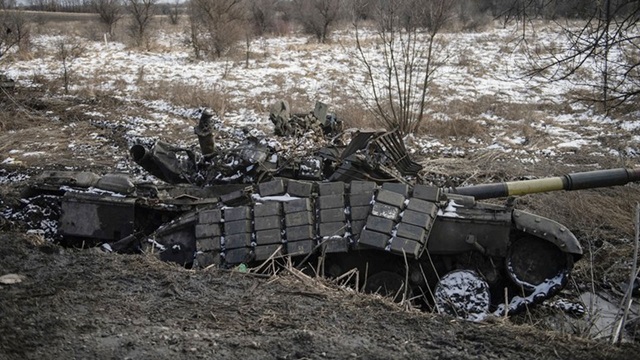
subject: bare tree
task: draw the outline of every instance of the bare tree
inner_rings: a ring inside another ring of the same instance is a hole
[[[148,43],[149,29],[151,22],[156,10],[156,0],[128,0],[128,9],[131,16],[131,22],[129,25],[129,34],[134,40],[137,46],[141,47],[149,44]]]
[[[167,16],[170,24],[174,25],[178,25],[180,17],[180,13],[181,1],[179,0],[175,0],[175,2],[171,4],[167,3],[168,4],[163,4],[162,9],[162,13]]]
[[[69,12],[86,12],[91,10],[92,6],[91,1],[81,0],[52,0],[58,3],[57,9],[60,11]]]
[[[375,57],[367,54],[358,23],[355,20],[356,48],[370,87],[370,96],[373,104],[368,104],[375,115],[385,123],[388,128],[397,128],[403,133],[414,133],[423,121],[428,98],[428,90],[439,63],[445,59],[434,60],[444,52],[436,38],[452,14],[453,2],[446,0],[378,0],[375,5],[376,32],[375,36],[376,44],[382,56],[382,63],[374,63]],[[369,98],[363,99],[368,102]]]
[[[94,11],[99,15],[100,21],[104,24],[107,29],[107,33],[111,36],[113,36],[114,29],[116,24],[123,16],[121,0],[92,0],[92,7]]]
[[[200,57],[203,53],[218,58],[222,56],[237,42],[247,35],[245,31],[247,24],[247,8],[244,0],[192,0],[189,4],[190,30],[190,36],[191,44],[197,57]]]
[[[8,9],[12,8],[14,4],[10,4],[5,0],[0,0],[0,26],[1,24],[0,33],[0,59],[12,48],[17,44],[17,41],[13,35],[12,36],[13,31],[9,22]]]
[[[16,2],[12,0],[3,0],[0,4],[0,59],[2,59],[6,53],[17,47],[21,51],[27,51],[31,45],[30,38],[30,27],[24,12],[16,8]]]
[[[580,81],[576,74],[583,67],[594,67],[599,75],[596,82],[581,84],[593,87],[595,96],[583,99],[601,104],[605,113],[629,101],[640,98],[640,58],[637,53],[640,49],[638,20],[640,20],[640,0],[604,0],[596,3],[584,24],[578,29],[560,24],[568,49],[548,48],[542,53],[536,51],[530,76],[541,76],[551,81],[565,80]]]
[[[306,33],[314,35],[319,43],[325,43],[328,39],[332,27],[339,18],[342,12],[342,0],[293,0],[297,15],[297,20],[302,24],[303,28]]]
[[[456,0],[457,6],[456,15],[461,24],[463,30],[472,30],[474,31],[490,23],[493,19],[491,15],[489,15],[490,5],[490,1],[486,0]]]
[[[71,66],[74,60],[81,56],[84,51],[84,47],[80,43],[76,41],[71,41],[67,38],[63,38],[56,42],[56,52],[55,57],[61,62],[63,73],[64,92],[67,94],[69,93],[70,78],[72,73]]]
[[[275,26],[276,13],[277,9],[277,0],[255,0],[253,1],[249,1],[249,11],[254,33],[257,35],[262,35],[273,30]]]
[[[15,8],[16,4],[16,0],[0,0],[0,10],[6,10],[10,9]]]
[[[57,6],[57,4],[52,0],[29,0],[28,3],[29,5],[28,9],[32,10],[45,11],[55,11]]]

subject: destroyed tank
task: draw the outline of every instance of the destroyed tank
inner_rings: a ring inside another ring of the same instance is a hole
[[[500,315],[517,312],[554,295],[565,286],[574,262],[582,257],[582,249],[576,237],[564,226],[552,220],[516,209],[510,199],[502,206],[477,200],[559,190],[572,190],[619,185],[640,180],[640,169],[613,169],[572,174],[551,178],[443,189],[431,186],[361,180],[327,182],[277,178],[254,185],[236,184],[210,186],[133,184],[128,178],[118,174],[98,177],[89,173],[48,173],[38,189],[63,190],[59,233],[67,243],[93,242],[113,251],[156,251],[161,259],[196,268],[214,266],[230,268],[244,263],[250,266],[290,256],[295,266],[303,267],[333,278],[344,276],[354,269],[358,270],[358,286],[369,292],[380,292],[398,299],[419,299],[420,305],[468,319],[481,319],[491,312]]]
[[[566,227],[550,219],[516,209],[512,196],[560,190],[574,190],[621,185],[640,180],[640,169],[619,169],[592,171],[542,179],[452,188],[442,188],[409,182],[407,178],[417,174],[422,167],[410,159],[398,132],[358,132],[346,147],[325,147],[312,155],[293,159],[279,158],[257,139],[250,139],[232,151],[215,154],[208,113],[204,113],[196,130],[203,155],[160,142],[149,148],[136,144],[130,151],[133,161],[164,182],[134,182],[124,174],[97,175],[87,172],[45,172],[31,189],[30,197],[36,193],[59,197],[60,206],[58,234],[62,243],[73,246],[99,245],[110,252],[155,252],[161,259],[194,268],[250,266],[257,267],[266,262],[282,264],[281,259],[291,259],[291,265],[325,276],[338,279],[350,278],[353,285],[368,292],[378,292],[398,300],[410,300],[420,306],[468,319],[479,320],[492,313],[499,316],[516,312],[553,296],[565,286],[573,265],[583,255],[580,243]],[[504,206],[477,200],[508,197]]]

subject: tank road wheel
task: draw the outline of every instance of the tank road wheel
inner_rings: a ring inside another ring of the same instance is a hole
[[[489,311],[490,303],[490,291],[488,283],[477,273],[471,270],[454,270],[442,277],[436,286],[435,291],[435,304],[438,312],[443,313],[470,321],[478,321],[483,320]]]
[[[536,291],[537,287],[544,283],[549,283],[550,286],[558,284],[558,290],[566,284],[567,276],[573,265],[573,263],[571,255],[562,251],[555,245],[549,241],[531,236],[523,236],[514,241],[511,245],[506,261],[507,272],[514,283],[521,287],[528,292]],[[547,292],[548,297],[554,294]]]
[[[399,302],[403,300],[403,296],[406,289],[406,284],[405,277],[397,273],[390,271],[380,271],[370,276],[367,280],[365,287],[365,293],[375,293],[383,296],[392,298],[394,302]],[[409,288],[409,292],[405,298],[411,298],[411,291]]]

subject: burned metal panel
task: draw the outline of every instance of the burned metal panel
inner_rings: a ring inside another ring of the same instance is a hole
[[[192,211],[164,225],[157,230],[153,237],[147,240],[147,247],[154,252],[159,252],[159,258],[164,261],[174,262],[188,267],[192,265],[197,250],[196,233],[196,226],[200,218],[199,211]]]
[[[382,134],[376,138],[376,142],[381,146],[384,153],[390,157],[395,167],[404,175],[417,175],[422,168],[421,165],[411,160],[405,147],[404,142],[398,131],[390,131]]]
[[[452,254],[470,251],[478,251],[495,256],[505,256],[511,229],[511,221],[509,213],[504,213],[489,220],[484,217],[479,212],[478,217],[471,216],[467,213],[466,217],[437,216],[431,231],[427,245],[427,249],[432,255],[439,254]]]
[[[378,157],[383,156],[387,159],[368,159],[373,160],[371,165],[379,166],[383,165],[395,167],[402,175],[416,175],[422,169],[421,165],[411,160],[405,147],[404,142],[398,130],[387,132],[358,132],[352,139],[341,155],[341,159],[345,160],[352,155],[359,151],[365,150],[368,155],[375,153]]]
[[[328,105],[321,102],[316,102],[314,109],[311,113],[291,113],[290,107],[287,101],[280,100],[271,106],[269,118],[274,126],[274,134],[281,136],[297,136],[312,131],[326,135],[334,135],[342,131],[342,121],[337,118],[334,114],[328,112]]]
[[[132,198],[117,197],[88,193],[74,193],[70,192],[65,194],[62,201],[62,213],[60,221],[60,231],[63,236],[85,237],[102,240],[113,241],[119,240],[134,233],[135,207],[136,199]]]
[[[345,159],[359,150],[364,149],[372,138],[378,133],[376,132],[358,132],[351,140],[348,146],[345,148],[340,156],[341,159]]]

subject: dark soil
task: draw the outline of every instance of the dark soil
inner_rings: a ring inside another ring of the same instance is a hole
[[[433,314],[402,310],[399,306],[368,295],[354,294],[334,286],[327,287],[318,280],[306,280],[290,275],[267,279],[247,274],[217,270],[192,271],[161,262],[151,257],[107,254],[97,250],[73,250],[48,243],[34,244],[31,237],[13,232],[0,234],[0,274],[15,273],[26,277],[21,283],[1,286],[0,291],[0,358],[66,359],[75,358],[119,359],[204,358],[280,359],[335,358],[388,359],[392,358],[485,359],[535,358],[636,359],[640,348],[639,344],[625,344],[619,347],[500,322],[478,324],[463,322]]]

